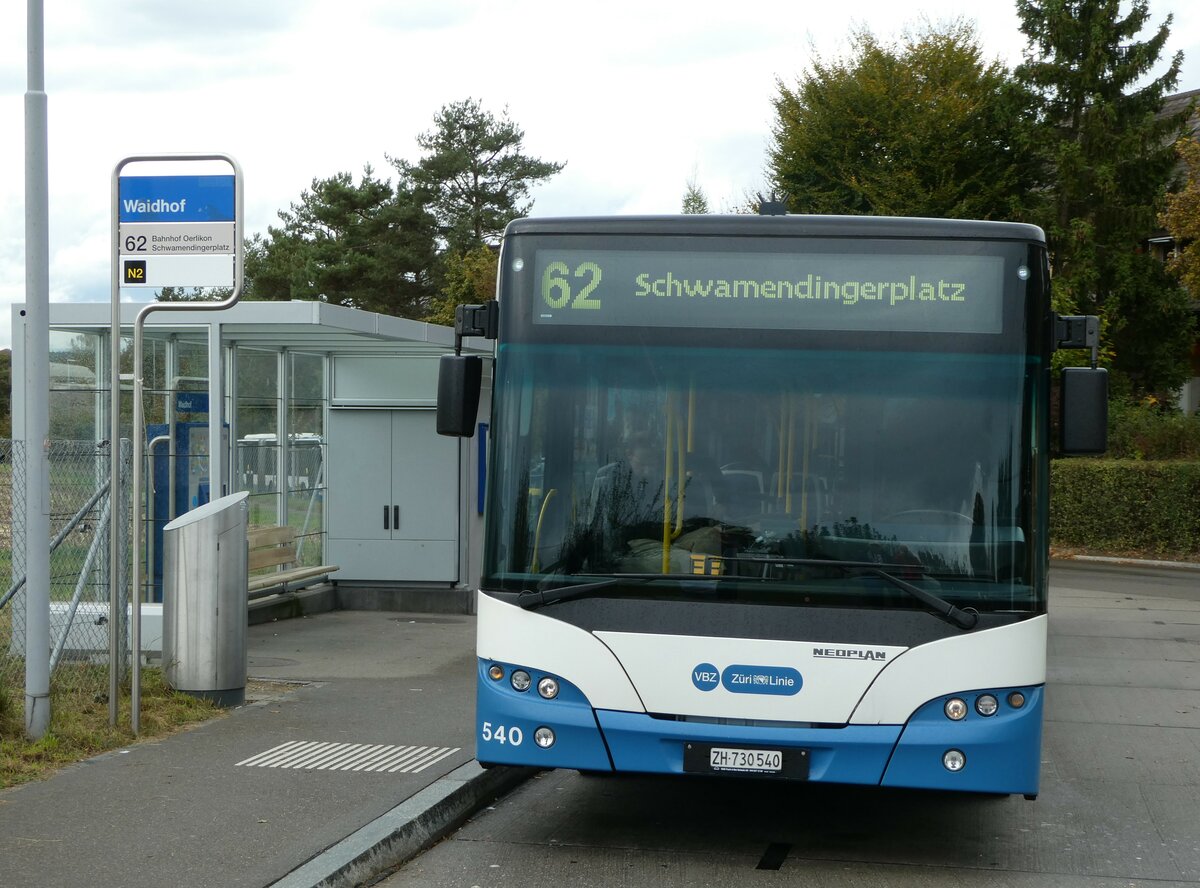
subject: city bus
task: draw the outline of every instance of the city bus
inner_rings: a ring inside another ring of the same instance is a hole
[[[1063,378],[1064,443],[1077,452],[1103,449],[1104,370],[1095,368],[1095,318],[1059,318],[1051,313],[1045,235],[1033,225],[959,220],[750,215],[515,220],[502,238],[495,302],[459,308],[456,333],[494,338],[481,584],[477,597],[477,759],[481,763],[614,772],[750,777],[1037,796],[1046,673],[1051,356],[1056,346],[1093,347],[1093,364]],[[456,353],[441,358],[438,431],[467,437],[474,431],[484,359]]]

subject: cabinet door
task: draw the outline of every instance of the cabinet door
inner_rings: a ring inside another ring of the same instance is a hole
[[[459,497],[458,440],[436,435],[436,412],[429,410],[334,410],[330,422],[330,477],[327,558],[340,566],[339,579],[396,582],[455,582],[458,578],[458,517]]]
[[[436,435],[436,412],[426,410],[394,411],[392,418],[392,502],[399,506],[399,524],[393,528],[393,539],[456,540],[458,531],[459,480],[457,439]]]
[[[391,506],[392,452],[391,411],[356,410],[352,411],[333,411],[330,420],[328,452],[330,456],[327,524],[329,539],[391,540],[391,522],[390,515],[385,529],[383,509]]]

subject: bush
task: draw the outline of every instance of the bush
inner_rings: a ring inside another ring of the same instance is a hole
[[[1115,399],[1109,403],[1109,449],[1106,457],[1113,459],[1154,460],[1181,460],[1200,461],[1200,414],[1187,416],[1175,410],[1163,409],[1156,405],[1124,399]]]
[[[1052,545],[1101,551],[1110,554],[1142,554],[1147,556],[1197,559],[1200,555],[1200,461],[1176,462],[1098,459],[1053,460],[1051,467],[1050,529]]]

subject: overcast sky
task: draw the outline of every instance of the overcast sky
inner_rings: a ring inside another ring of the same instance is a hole
[[[416,139],[444,104],[472,96],[497,115],[505,109],[524,132],[527,153],[568,165],[535,193],[534,215],[678,213],[688,178],[695,177],[714,211],[728,210],[765,185],[765,159],[777,78],[793,84],[816,53],[828,59],[845,51],[849,29],[863,26],[890,40],[921,21],[944,22],[968,9],[989,55],[1013,66],[1025,49],[1012,2],[862,0],[838,4],[775,0],[574,3],[557,0],[210,0],[186,3],[158,0],[46,0],[46,87],[49,98],[50,284],[51,301],[109,301],[110,184],[113,167],[126,156],[163,152],[225,152],[237,158],[245,174],[246,231],[263,233],[315,178],[372,165],[379,176],[392,173],[384,154],[417,160]],[[0,4],[0,178],[0,348],[10,345],[10,303],[24,301],[23,95],[26,89],[26,2],[7,0]],[[1186,53],[1179,91],[1200,88],[1200,4],[1192,0],[1151,0],[1152,22],[1175,15],[1168,51]]]

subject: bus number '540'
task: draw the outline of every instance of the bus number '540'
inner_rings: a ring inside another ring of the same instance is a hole
[[[481,736],[485,742],[495,741],[501,744],[510,744],[514,746],[520,746],[523,740],[523,731],[517,726],[507,727],[500,725],[493,728],[490,722],[483,722]]]

